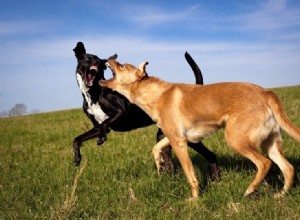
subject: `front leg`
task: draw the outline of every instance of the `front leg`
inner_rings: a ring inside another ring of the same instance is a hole
[[[115,115],[111,117],[111,116],[103,122],[100,126],[99,132],[98,134],[97,145],[102,145],[107,139],[107,135],[105,134],[109,133],[110,129],[110,125],[121,117],[124,113],[120,108]]]
[[[80,147],[83,142],[93,138],[96,137],[97,137],[99,130],[97,127],[94,127],[94,128],[76,137],[73,142],[74,160],[75,167],[76,166],[80,165],[81,159]]]
[[[102,144],[107,140],[107,136],[106,135],[110,130],[111,124],[118,120],[119,118],[125,114],[131,104],[125,102],[127,101],[122,97],[122,98],[116,93],[111,93],[111,91],[105,95],[104,96],[105,92],[103,90],[103,94],[99,99],[99,104],[105,113],[109,116],[106,120],[101,123],[97,142],[97,146]]]
[[[163,149],[171,145],[168,138],[164,137],[164,138],[157,142],[154,147],[153,146],[152,152],[155,162],[157,169],[158,174],[162,174],[161,173],[163,170],[161,166],[162,165],[161,161],[161,157]]]
[[[109,133],[107,131],[107,124],[105,120],[100,126],[100,127],[97,140],[97,144],[98,146],[103,144],[107,139],[107,135],[105,134]]]

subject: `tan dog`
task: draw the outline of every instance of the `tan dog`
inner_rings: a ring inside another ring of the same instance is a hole
[[[284,157],[282,151],[282,140],[280,127],[300,143],[300,129],[294,126],[284,113],[282,105],[278,97],[272,92],[250,83],[220,83],[208,85],[200,85],[169,83],[147,75],[145,67],[148,63],[143,63],[137,68],[129,64],[122,65],[114,60],[109,60],[108,63],[114,74],[113,79],[99,82],[101,86],[106,86],[122,94],[145,111],[157,124],[162,130],[166,137],[154,146],[153,153],[155,159],[159,161],[159,154],[162,148],[170,144],[179,160],[192,190],[192,198],[197,198],[199,192],[197,179],[195,175],[192,163],[188,153],[187,141],[196,142],[225,126],[225,137],[229,146],[253,162],[256,166],[258,171],[255,177],[248,187],[244,195],[246,196],[254,192],[269,170],[272,162],[257,151],[259,147],[279,166],[284,176],[284,188],[276,197],[282,196],[292,187],[294,179],[294,168]]]

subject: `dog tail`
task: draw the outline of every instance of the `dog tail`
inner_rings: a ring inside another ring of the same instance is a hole
[[[193,71],[196,79],[196,84],[200,84],[203,85],[203,77],[201,71],[199,67],[190,55],[186,52],[185,54],[185,58],[189,64]]]
[[[271,91],[267,91],[266,93],[267,99],[267,103],[268,105],[271,109],[277,121],[281,128],[285,131],[292,137],[297,141],[300,142],[300,129],[295,126],[290,120],[287,116],[284,111],[283,106],[280,100],[277,96],[276,94]]]

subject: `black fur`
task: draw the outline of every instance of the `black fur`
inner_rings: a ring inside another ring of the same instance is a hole
[[[78,61],[78,64],[76,70],[76,74],[79,74],[82,79],[85,86],[85,90],[81,88],[83,99],[83,109],[85,113],[92,122],[94,126],[92,129],[76,137],[73,142],[74,156],[74,161],[76,166],[80,164],[81,159],[80,146],[84,141],[94,138],[98,136],[97,144],[99,145],[104,143],[108,137],[106,135],[110,129],[117,131],[128,131],[154,124],[149,116],[137,106],[129,102],[125,97],[110,89],[99,85],[98,81],[104,79],[104,71],[106,68],[105,64],[107,60],[103,60],[92,54],[87,54],[83,43],[79,42],[73,50]],[[215,154],[207,149],[202,143],[197,144],[190,144],[188,145],[205,157],[212,166],[212,172],[217,178],[218,172],[217,162]],[[192,58],[191,58],[187,52],[185,55],[188,62],[192,68],[195,75],[197,84],[202,84],[203,82],[201,71]],[[169,172],[173,172],[173,165],[171,159],[171,152],[167,151],[162,154],[165,162],[162,167]],[[99,104],[97,109],[101,109],[105,113],[106,117],[105,119],[99,120],[91,110],[91,105]],[[157,141],[163,138],[164,136],[160,129],[157,131]],[[118,56],[116,55],[110,58],[115,58]]]

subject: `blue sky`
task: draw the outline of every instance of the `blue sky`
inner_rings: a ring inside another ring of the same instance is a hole
[[[295,85],[300,85],[300,0],[263,0],[233,1],[213,0],[141,1],[91,0],[87,1],[75,0],[57,1],[1,0],[0,13],[0,112],[9,110],[16,104],[26,104],[28,112],[34,110],[49,111],[82,107],[82,97],[76,82],[75,75],[76,60],[72,50],[78,41],[82,41],[85,45],[88,53],[94,53],[102,59],[118,52],[120,62],[138,65],[144,61],[149,61],[147,73],[168,81],[194,83],[194,77],[184,58],[185,51],[189,52],[201,68],[205,84],[223,81],[248,81],[268,88]],[[112,77],[109,69],[106,73],[107,78]]]

